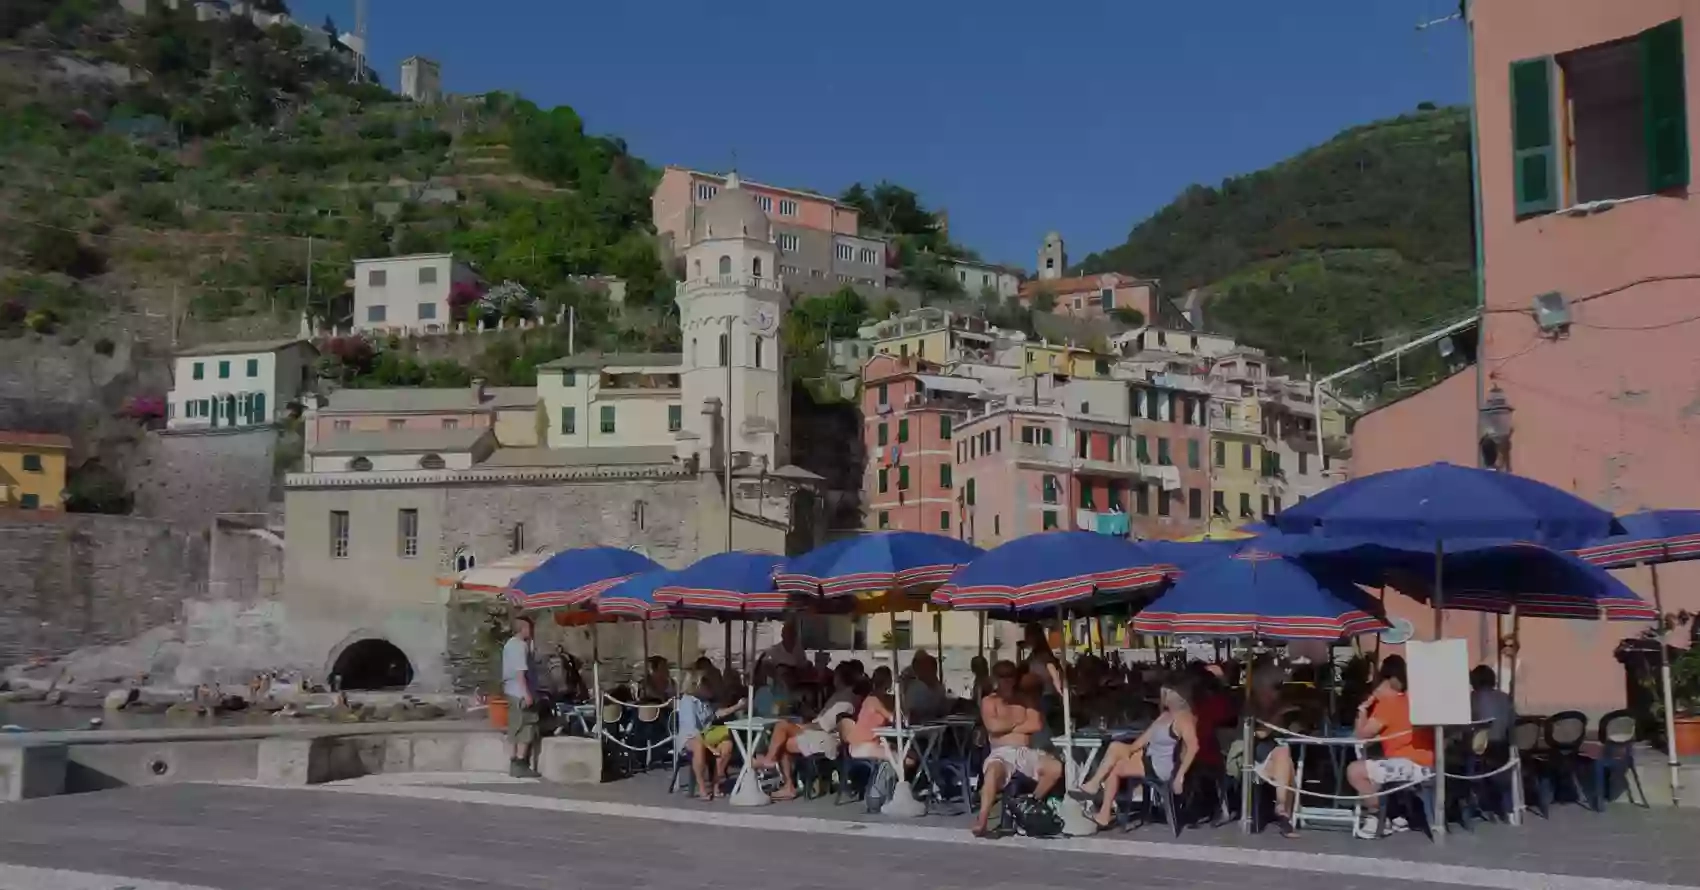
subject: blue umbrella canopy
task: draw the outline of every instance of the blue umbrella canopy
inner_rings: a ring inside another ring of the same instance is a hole
[[[1024,536],[990,550],[955,572],[947,583],[932,594],[933,603],[963,609],[1028,611],[1128,596],[1164,583],[1177,569],[1138,542],[1086,531],[1060,531]]]
[[[1568,553],[1526,543],[1481,543],[1447,554],[1443,578],[1446,608],[1507,614],[1514,603],[1520,614],[1531,617],[1649,621],[1658,619],[1656,610],[1606,570]],[[1418,601],[1432,601],[1432,570],[1408,560],[1405,565],[1394,564],[1386,572],[1385,581]],[[1326,563],[1326,555],[1312,557]]]
[[[517,577],[506,592],[510,600],[524,609],[567,607],[591,600],[601,591],[633,575],[661,569],[659,564],[640,553],[619,547],[597,546],[567,550],[550,557],[535,568]]]
[[[1172,565],[1182,572],[1214,561],[1243,549],[1248,539],[1204,539],[1180,541],[1150,540],[1139,542],[1144,549],[1160,562]]]
[[[1387,624],[1374,614],[1375,608],[1366,595],[1350,581],[1310,568],[1295,558],[1251,546],[1190,568],[1175,584],[1137,614],[1132,621],[1135,631],[1149,634],[1332,640],[1382,630]]]
[[[720,612],[782,612],[788,603],[788,595],[778,589],[773,578],[775,571],[783,562],[783,557],[768,553],[733,551],[708,556],[674,573],[654,590],[655,601],[663,605],[688,610]]]
[[[1513,474],[1458,466],[1442,462],[1420,467],[1383,472],[1345,482],[1286,509],[1272,518],[1271,522],[1282,534],[1359,537],[1397,546],[1434,549],[1437,543],[1459,538],[1533,542],[1562,550],[1582,546],[1620,530],[1610,513],[1555,487]]]
[[[828,598],[881,597],[893,591],[903,594],[924,590],[942,584],[958,569],[984,552],[969,543],[937,534],[901,531],[868,534],[833,542],[787,561],[775,577],[778,588],[790,594]]]
[[[1617,517],[1624,533],[1606,537],[1576,551],[1577,556],[1594,565],[1606,568],[1618,568],[1644,564],[1659,564],[1700,558],[1700,510],[1649,510]]]

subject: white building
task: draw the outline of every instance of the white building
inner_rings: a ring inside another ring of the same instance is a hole
[[[455,260],[451,253],[383,257],[355,260],[353,326],[356,331],[435,333],[452,329],[449,297],[456,282],[478,283],[478,275],[466,264]]]
[[[720,421],[730,417],[734,466],[742,462],[736,455],[747,454],[752,471],[780,469],[788,460],[789,394],[781,368],[782,354],[778,328],[788,300],[776,273],[778,256],[770,222],[752,194],[744,189],[734,172],[693,221],[690,245],[685,252],[686,278],[677,291],[685,353],[680,368],[684,422],[683,440],[698,439],[694,447],[681,443],[681,454],[689,450],[707,454],[721,453],[728,437]]]
[[[436,104],[442,100],[441,66],[439,62],[422,56],[415,55],[404,60],[401,64],[400,93],[416,103],[427,104]]]
[[[281,340],[277,341],[213,344],[180,352],[175,359],[173,388],[167,398],[167,428],[177,430],[249,426],[274,423],[290,402],[297,400],[309,387],[313,364],[318,354],[316,348],[304,340]]]
[[[538,391],[547,425],[545,440],[547,448],[626,447],[663,446],[673,449],[684,427],[681,379],[681,354],[611,354],[590,353],[566,357],[538,366]]]
[[[1178,328],[1149,325],[1124,332],[1111,339],[1111,343],[1121,355],[1137,359],[1142,353],[1155,352],[1212,361],[1234,353],[1241,348],[1231,336]]]
[[[996,265],[966,260],[949,260],[950,264],[964,292],[971,297],[979,297],[989,289],[1000,299],[1018,296],[1021,280],[1017,274]]]

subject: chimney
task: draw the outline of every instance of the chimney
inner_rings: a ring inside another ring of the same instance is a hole
[[[486,392],[486,379],[482,377],[474,377],[471,381],[471,389],[474,406],[481,406],[485,400]]]

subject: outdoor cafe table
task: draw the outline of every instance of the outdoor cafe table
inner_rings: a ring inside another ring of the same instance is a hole
[[[1328,738],[1291,736],[1279,737],[1276,742],[1289,748],[1294,764],[1293,784],[1297,788],[1304,789],[1305,748],[1314,747],[1326,750],[1336,772],[1336,794],[1340,794],[1344,779],[1344,767],[1349,753],[1352,758],[1362,758],[1366,741],[1355,737],[1348,732]],[[1350,807],[1340,806],[1338,801],[1327,805],[1306,805],[1302,794],[1295,794],[1292,820],[1295,828],[1302,828],[1308,822],[1342,824],[1355,827],[1360,813],[1360,802],[1352,801]]]
[[[919,772],[913,785],[919,787],[931,787],[933,782],[930,768],[933,752],[949,725],[943,721],[917,724],[906,724],[900,727],[886,726],[873,730],[897,776],[903,776],[903,766],[912,748],[916,754]]]
[[[753,763],[755,755],[767,733],[780,720],[764,717],[746,717],[727,721],[723,724],[730,730],[741,756],[742,764],[729,801],[746,801],[751,804],[766,802],[766,795],[760,789]]]
[[[1051,741],[1061,755],[1065,769],[1065,789],[1072,792],[1082,792],[1084,780],[1094,773],[1109,744],[1119,739],[1136,737],[1144,731],[1146,725],[1134,725],[1104,729],[1078,728],[1071,734],[1053,737]],[[1078,753],[1084,753],[1083,757],[1076,758]]]

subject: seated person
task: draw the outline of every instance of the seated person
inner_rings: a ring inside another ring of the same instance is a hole
[[[756,758],[754,765],[761,770],[777,766],[783,780],[783,787],[771,796],[776,800],[789,800],[796,796],[794,770],[796,758],[820,755],[834,760],[838,755],[840,742],[838,722],[857,713],[859,699],[856,688],[858,680],[846,664],[834,672],[835,690],[814,720],[806,722],[781,722],[774,725],[767,753]]]
[[[1203,663],[1195,662],[1188,668],[1195,691],[1193,705],[1199,743],[1197,763],[1219,773],[1225,761],[1217,730],[1233,726],[1237,716],[1237,709],[1233,700],[1221,686],[1219,675],[1207,669]]]
[[[794,682],[793,667],[784,664],[774,665],[764,660],[758,664],[756,672],[757,682],[754,703],[754,716],[769,718],[778,718],[791,713],[793,705],[791,690]]]
[[[972,679],[968,697],[976,702],[992,692],[995,686],[990,674],[990,666],[988,660],[982,655],[977,655],[972,658],[970,665]]]
[[[1109,827],[1114,817],[1116,790],[1121,780],[1143,781],[1147,775],[1147,759],[1152,779],[1167,782],[1175,795],[1182,793],[1187,773],[1195,761],[1200,745],[1195,714],[1192,709],[1192,686],[1190,678],[1183,674],[1175,674],[1159,690],[1160,714],[1147,730],[1131,743],[1114,743],[1106,751],[1100,768],[1083,787],[1089,793],[1102,793],[1102,801],[1094,821],[1101,830]]]
[[[872,686],[861,686],[856,691],[862,694],[861,703],[854,717],[847,714],[840,716],[837,723],[842,743],[846,746],[850,757],[858,759],[879,759],[885,757],[885,749],[876,734],[877,730],[893,725],[893,704],[889,693],[882,693]],[[883,670],[889,682],[890,671],[883,667],[875,670],[876,679]]]
[[[1511,728],[1516,719],[1515,708],[1510,696],[1497,688],[1497,677],[1493,668],[1482,663],[1470,672],[1472,720],[1477,723],[1486,723],[1489,743],[1504,747],[1509,741]]]
[[[1264,779],[1275,788],[1275,823],[1280,834],[1288,839],[1299,835],[1291,822],[1295,793],[1291,789],[1296,775],[1295,764],[1290,747],[1278,744],[1270,725],[1285,727],[1293,720],[1298,707],[1284,695],[1285,677],[1283,670],[1273,663],[1265,662],[1255,666],[1250,673],[1251,691],[1250,713],[1254,721],[1252,762]]]
[[[665,657],[656,655],[650,657],[647,662],[647,669],[639,690],[639,702],[651,704],[665,702],[673,697],[675,692],[669,663]]]
[[[1383,827],[1379,811],[1380,797],[1372,797],[1386,785],[1402,785],[1423,780],[1432,775],[1435,759],[1433,728],[1414,728],[1411,722],[1405,660],[1393,654],[1384,659],[1379,676],[1380,682],[1367,700],[1359,706],[1354,734],[1359,739],[1381,739],[1382,757],[1378,759],[1358,759],[1348,765],[1346,776],[1353,789],[1366,798],[1362,801],[1363,817],[1353,833],[1359,838],[1372,839],[1379,837]]]
[[[989,816],[996,797],[1013,774],[1024,775],[1036,783],[1035,796],[1042,801],[1056,787],[1063,775],[1063,765],[1057,758],[1032,746],[1033,738],[1043,727],[1043,716],[1036,696],[1019,692],[1018,670],[1013,662],[1002,660],[995,665],[992,672],[997,686],[981,702],[981,719],[985,728],[990,749],[983,766],[980,805],[971,831],[978,837],[987,837]]]
[[[920,651],[912,658],[911,669],[912,676],[902,688],[902,704],[906,717],[914,722],[924,722],[942,717],[947,711],[948,704],[944,688],[939,676],[938,661],[926,651]]]
[[[693,692],[680,698],[677,713],[677,746],[690,754],[693,774],[701,801],[711,801],[717,788],[724,783],[728,769],[733,741],[728,727],[715,723],[739,712],[745,704],[740,699],[726,707],[716,708],[714,704],[719,684],[718,672],[702,673]],[[714,782],[708,782],[708,763],[711,756],[715,762]]]

